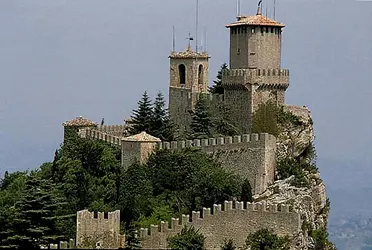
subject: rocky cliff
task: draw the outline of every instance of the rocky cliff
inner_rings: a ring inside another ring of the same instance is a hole
[[[289,106],[285,106],[281,112],[279,117],[281,130],[277,143],[277,157],[278,162],[277,181],[269,187],[267,191],[260,195],[254,197],[254,201],[264,201],[276,203],[289,204],[294,205],[294,210],[300,213],[302,224],[302,230],[295,238],[293,247],[300,250],[315,249],[334,249],[333,244],[328,241],[327,225],[330,205],[329,200],[327,199],[325,186],[315,165],[314,134],[313,122],[310,110],[306,107]],[[286,173],[293,173],[293,175],[287,176],[280,173],[282,167]]]

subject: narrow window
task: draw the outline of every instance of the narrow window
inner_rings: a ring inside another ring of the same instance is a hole
[[[182,65],[179,65],[179,78],[180,84],[185,84],[186,82],[186,68],[184,64],[180,64]]]
[[[204,70],[203,65],[199,65],[198,72],[198,82],[199,84],[203,84],[204,79],[203,79],[204,77],[203,76]]]
[[[251,33],[255,33],[255,28],[252,28],[251,31]]]
[[[271,33],[275,32],[274,31],[274,28],[272,26],[271,28]]]
[[[266,27],[266,33],[269,33],[269,29],[270,28]]]

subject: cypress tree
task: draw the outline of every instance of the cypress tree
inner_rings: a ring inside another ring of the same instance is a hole
[[[132,120],[128,123],[130,124],[129,133],[132,135],[140,133],[143,131],[148,132],[146,133],[152,134],[152,124],[154,115],[152,106],[151,101],[146,91],[145,91],[140,101],[138,101],[138,109],[134,110],[133,111],[133,115],[131,116]]]
[[[191,129],[191,133],[190,137],[193,138],[208,138],[213,137],[213,130],[214,124],[213,126],[212,116],[210,112],[209,104],[207,99],[205,95],[200,95],[195,107],[195,111],[191,111],[191,115],[192,119],[190,127]]]
[[[163,94],[159,92],[155,100],[153,109],[154,111],[154,117],[152,125],[153,136],[160,138],[162,140],[168,141],[172,141],[174,138],[174,125],[169,116],[168,110],[165,107],[165,102]]]
[[[210,93],[215,94],[224,94],[224,90],[222,86],[222,74],[223,70],[227,69],[228,67],[229,66],[225,63],[224,62],[221,66],[220,70],[219,70],[216,78],[218,78],[212,82],[214,82],[214,85],[209,89]]]
[[[251,202],[253,201],[252,196],[252,188],[250,183],[248,179],[245,179],[242,185],[241,201],[246,202]]]

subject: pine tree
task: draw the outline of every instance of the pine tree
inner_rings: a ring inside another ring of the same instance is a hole
[[[153,119],[152,126],[153,136],[160,138],[162,140],[166,141],[170,141],[174,140],[174,134],[175,130],[174,127],[175,127],[169,116],[168,110],[165,107],[165,102],[163,94],[159,92],[155,100],[153,109],[154,113],[154,117]]]
[[[152,129],[153,116],[154,118],[153,109],[151,103],[151,101],[146,91],[145,91],[140,101],[138,101],[138,108],[137,110],[133,110],[133,114],[131,117],[132,119],[129,123],[130,127],[128,132],[132,135],[140,133],[144,131],[150,134],[152,134],[151,127]]]
[[[53,243],[65,238],[61,235],[57,235],[56,224],[56,220],[71,216],[58,216],[56,212],[67,203],[62,202],[56,192],[55,188],[50,180],[40,179],[38,177],[30,176],[26,182],[26,192],[19,202],[15,203],[14,218],[14,223],[11,229],[9,230],[10,236],[6,239],[7,245],[14,245],[19,246],[22,248],[34,249],[43,244]]]
[[[214,82],[214,85],[208,90],[213,94],[224,94],[224,90],[222,86],[222,74],[223,70],[224,70],[228,69],[228,65],[225,63],[224,62],[221,66],[220,70],[219,70],[216,78],[218,78],[212,82]]]
[[[191,112],[192,121],[191,122],[190,129],[191,127],[191,132],[190,137],[193,138],[208,138],[213,137],[213,127],[214,127],[211,114],[210,111],[208,100],[205,95],[200,95],[198,100],[195,106],[195,110]]]
[[[181,232],[174,236],[169,238],[168,240],[169,246],[171,249],[180,250],[203,250],[204,248],[205,238],[202,233],[201,233],[193,227],[186,227],[182,228]]]
[[[251,202],[253,201],[252,196],[252,188],[250,183],[248,179],[245,179],[242,185],[241,201],[246,202]]]
[[[133,224],[130,224],[127,229],[125,235],[125,246],[124,250],[128,250],[139,249],[141,248],[140,241],[140,240],[135,229],[134,228]]]

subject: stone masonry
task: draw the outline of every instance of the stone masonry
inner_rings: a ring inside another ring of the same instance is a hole
[[[107,213],[93,212],[89,212],[88,210],[85,210],[77,212],[77,220],[76,243],[77,247],[88,249],[86,248],[116,249],[124,246],[124,236],[120,234],[120,211],[116,211]]]
[[[148,249],[167,249],[167,239],[179,233],[184,226],[193,227],[201,232],[206,237],[205,244],[206,249],[219,249],[225,239],[233,239],[237,247],[243,247],[248,234],[264,228],[269,228],[273,229],[275,233],[282,236],[287,235],[292,236],[298,234],[301,229],[301,222],[299,214],[292,211],[290,205],[284,205],[260,203],[250,203],[226,201],[223,205],[216,205],[212,208],[205,208],[200,212],[193,212],[191,217],[188,215],[182,215],[181,220],[173,217],[169,228],[168,222],[163,222],[159,225],[152,225],[150,229],[144,228],[140,230],[141,243],[143,248]]]

